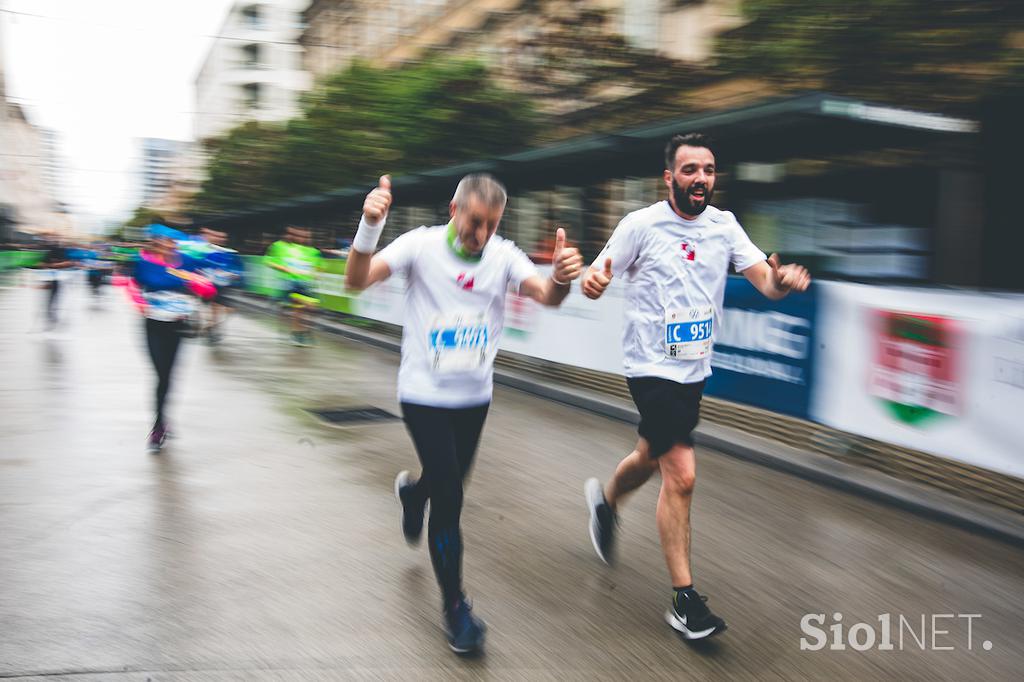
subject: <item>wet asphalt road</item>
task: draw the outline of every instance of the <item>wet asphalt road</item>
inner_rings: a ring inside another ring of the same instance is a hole
[[[670,594],[654,521],[656,480],[633,497],[623,511],[619,563],[611,569],[597,562],[587,534],[581,484],[591,474],[605,479],[636,438],[630,426],[498,387],[470,485],[464,513],[466,587],[490,629],[486,656],[459,660],[446,648],[439,624],[439,600],[425,548],[405,546],[391,489],[397,470],[415,467],[415,456],[401,421],[345,428],[325,425],[306,410],[373,405],[398,414],[394,393],[397,355],[321,336],[316,349],[291,348],[268,318],[236,315],[220,347],[191,340],[182,350],[169,410],[176,436],[158,457],[144,453],[153,384],[139,321],[119,290],[107,290],[104,303],[93,307],[82,286],[67,287],[64,328],[55,335],[38,332],[41,294],[8,278],[0,293],[0,678],[64,680],[258,680],[476,678],[499,679],[1019,679],[1024,665],[1024,553],[1006,545],[710,451],[699,451],[693,543],[696,584],[731,627],[722,637],[698,647],[681,642],[662,620]],[[827,628],[838,611],[845,629],[861,621],[880,631],[879,614],[893,613],[893,651],[800,651],[802,616],[823,612]],[[920,638],[925,615],[925,650],[899,622],[902,614]],[[940,615],[974,614],[970,649],[965,619]]]

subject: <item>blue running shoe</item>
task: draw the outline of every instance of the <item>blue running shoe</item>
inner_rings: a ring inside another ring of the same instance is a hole
[[[450,648],[458,655],[470,655],[480,652],[483,647],[486,630],[486,626],[483,621],[473,616],[471,604],[463,596],[452,607],[446,610],[445,617],[446,634]]]

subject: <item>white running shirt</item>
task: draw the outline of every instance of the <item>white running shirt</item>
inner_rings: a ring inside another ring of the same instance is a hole
[[[497,235],[491,237],[478,261],[464,260],[454,253],[447,241],[448,225],[418,228],[400,236],[377,254],[388,266],[393,275],[403,274],[407,281],[398,392],[399,401],[437,407],[456,408],[480,405],[491,401],[493,389],[493,367],[504,322],[506,294],[510,289],[517,292],[523,280],[538,274],[536,267],[514,243]]]
[[[624,277],[626,289],[625,321],[623,335],[625,375],[629,377],[654,376],[682,383],[698,382],[711,375],[711,345],[721,317],[727,276],[730,263],[740,272],[766,259],[766,255],[753,244],[732,213],[709,206],[694,220],[684,220],[673,211],[668,201],[662,201],[624,216],[592,266],[603,270],[606,258],[612,258],[612,271],[615,277]]]

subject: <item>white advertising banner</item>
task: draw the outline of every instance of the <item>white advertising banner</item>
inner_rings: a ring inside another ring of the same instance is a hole
[[[1024,478],[1024,296],[968,293],[817,281],[816,319],[782,314],[769,305],[758,311],[740,298],[727,299],[722,335],[716,339],[716,379],[723,384],[714,395],[744,403],[759,404],[750,380],[761,376],[754,361],[776,364],[787,358],[767,341],[802,332],[799,341],[813,342],[813,365],[805,384],[811,384],[807,412],[790,396],[788,410],[776,385],[768,409],[794,414],[845,431]],[[586,300],[576,287],[560,308],[550,309],[510,293],[507,301],[505,327],[499,346],[502,350],[602,372],[621,373],[623,366],[621,334],[624,311],[623,287],[611,287],[599,301]],[[405,280],[395,277],[356,296],[353,311],[361,316],[402,326]],[[722,362],[739,352],[732,346],[749,350],[746,364],[734,367]],[[738,342],[746,328],[762,330],[751,336],[760,343]],[[789,375],[772,374],[776,384],[785,384]],[[741,374],[738,380],[723,370]]]
[[[560,363],[611,373],[621,373],[623,366],[621,334],[624,301],[622,288],[610,288],[598,302],[587,299],[579,292],[578,284],[574,284],[574,289],[559,308],[549,308],[512,293],[507,298],[504,332],[499,343],[499,349]],[[406,279],[395,276],[362,292],[354,299],[354,311],[357,315],[402,326]],[[544,277],[550,272],[550,266],[539,268]]]
[[[610,287],[598,301],[589,300],[580,292],[578,283],[574,283],[572,291],[559,308],[546,307],[518,295],[511,295],[507,298],[505,328],[499,349],[549,361],[609,373],[621,374],[623,370],[622,325],[624,314],[624,287]]]
[[[1024,478],[1024,296],[969,293],[827,282],[819,283],[818,348],[810,416],[816,421],[838,429]]]
[[[808,387],[812,383],[810,373],[814,299],[771,304],[740,278],[733,278],[728,286],[723,319],[716,324],[715,340],[716,346],[712,360],[717,379],[707,387],[710,394],[807,418]],[[542,306],[529,299],[510,293],[507,298],[504,330],[498,345],[501,350],[559,363],[607,373],[621,374],[623,370],[622,330],[625,313],[625,287],[612,285],[598,301],[586,299],[575,283],[572,291],[558,309]],[[352,312],[356,315],[402,326],[406,279],[396,276],[366,290],[353,298]],[[538,268],[545,277],[550,271],[550,265]]]

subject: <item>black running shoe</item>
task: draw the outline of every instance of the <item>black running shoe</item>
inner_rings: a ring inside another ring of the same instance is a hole
[[[666,621],[686,639],[691,640],[701,639],[715,635],[725,631],[727,627],[723,619],[713,614],[705,604],[707,598],[698,594],[695,590],[690,589],[682,591],[677,591],[674,596],[672,606],[666,613]]]
[[[613,558],[614,539],[617,516],[613,509],[606,502],[601,485],[595,477],[585,481],[585,493],[588,507],[590,511],[590,534],[594,548],[600,559],[607,564],[611,565]]]
[[[465,598],[461,598],[455,605],[446,610],[444,619],[448,643],[453,652],[460,655],[467,655],[479,652],[483,647],[487,627],[483,621],[473,616],[471,605]]]
[[[147,443],[147,451],[154,454],[159,452],[163,446],[168,434],[167,429],[162,425],[156,425],[150,432]]]
[[[403,470],[396,477],[394,485],[395,495],[402,507],[402,527],[404,536],[409,544],[417,544],[421,538],[425,512],[425,503],[420,504],[416,501],[409,499],[410,490],[414,483],[411,478],[409,471]]]

